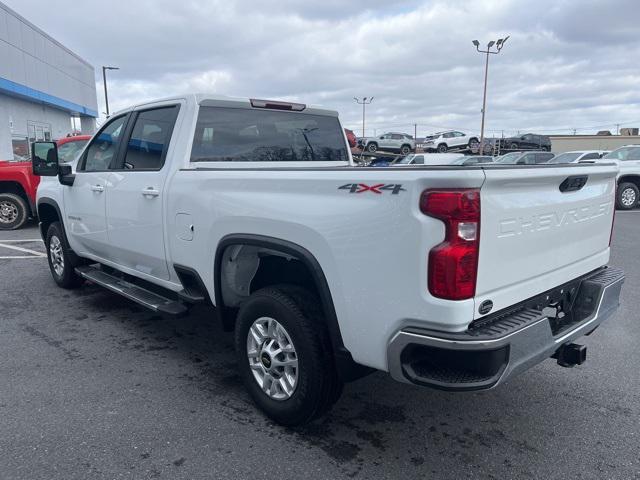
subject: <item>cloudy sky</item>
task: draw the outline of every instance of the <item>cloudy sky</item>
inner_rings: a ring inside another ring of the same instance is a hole
[[[12,8],[94,65],[96,69],[99,109],[104,111],[100,65],[115,65],[121,68],[109,76],[110,106],[113,111],[138,101],[190,91],[202,91],[234,96],[295,100],[338,109],[345,125],[361,133],[361,110],[352,97],[375,96],[367,111],[367,135],[395,129],[413,134],[413,124],[418,123],[418,135],[447,128],[479,131],[484,58],[474,50],[471,40],[487,41],[511,35],[502,53],[490,57],[487,127],[492,134],[532,131],[544,133],[586,133],[626,126],[640,126],[640,0],[436,0],[430,1],[392,0],[310,1],[288,0],[127,0],[58,0],[2,0]]]

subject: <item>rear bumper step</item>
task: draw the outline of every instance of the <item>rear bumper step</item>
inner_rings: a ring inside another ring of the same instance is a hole
[[[81,266],[76,268],[76,272],[85,279],[101,286],[113,292],[121,295],[155,312],[171,316],[179,316],[185,314],[188,310],[185,305],[177,301],[167,298],[127,281],[107,273],[97,268],[90,266]]]
[[[563,352],[576,338],[590,333],[618,309],[621,289],[625,277],[621,269],[607,267],[543,295],[547,300],[557,292],[562,297],[556,302],[540,305],[539,298],[531,299],[512,309],[496,314],[465,332],[455,333],[439,332],[413,327],[404,328],[394,336],[388,346],[389,373],[397,380],[447,390],[477,390],[488,389],[548,358]],[[550,312],[555,308],[563,307],[562,315],[558,317]],[[566,293],[574,289],[572,295]]]

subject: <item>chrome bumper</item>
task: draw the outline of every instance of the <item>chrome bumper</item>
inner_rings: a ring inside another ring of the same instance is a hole
[[[505,312],[492,315],[478,327],[461,333],[449,333],[409,327],[397,332],[388,345],[388,365],[391,376],[399,381],[448,390],[479,390],[492,388],[521,372],[550,357],[562,346],[584,335],[588,335],[617,310],[624,274],[621,270],[609,267],[592,273],[565,286],[556,288],[553,292],[566,294],[569,288],[575,289],[575,294],[565,309],[563,320],[549,314],[550,305],[539,308],[532,308],[541,297],[548,299],[551,291],[528,301]]]

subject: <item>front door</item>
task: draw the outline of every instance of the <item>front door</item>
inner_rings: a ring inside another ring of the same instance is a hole
[[[116,157],[127,117],[124,115],[110,120],[94,138],[79,161],[73,185],[64,187],[63,195],[66,215],[65,221],[67,237],[73,250],[80,254],[88,253],[101,257],[108,257],[108,243],[106,217],[106,190],[109,177],[109,167]]]
[[[119,157],[118,165],[111,172],[106,194],[107,227],[112,259],[118,264],[156,278],[169,279],[169,273],[165,252],[163,220],[163,210],[165,202],[165,181],[168,168],[164,168],[170,141],[178,112],[178,105],[168,106],[138,111],[133,113],[123,147],[125,152]]]

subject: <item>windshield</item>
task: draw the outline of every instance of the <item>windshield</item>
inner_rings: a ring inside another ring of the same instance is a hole
[[[191,155],[191,162],[219,161],[348,161],[348,155],[343,133],[337,117],[280,111],[202,106],[199,113]]]
[[[571,163],[577,160],[582,154],[581,152],[567,152],[558,155],[551,159],[548,163],[552,164]]]
[[[512,153],[506,154],[498,158],[495,162],[496,163],[507,164],[515,164],[518,159],[522,154],[522,152],[514,152]]]
[[[613,151],[602,158],[606,159],[627,160],[640,160],[640,146],[634,146],[630,147],[623,147]]]

